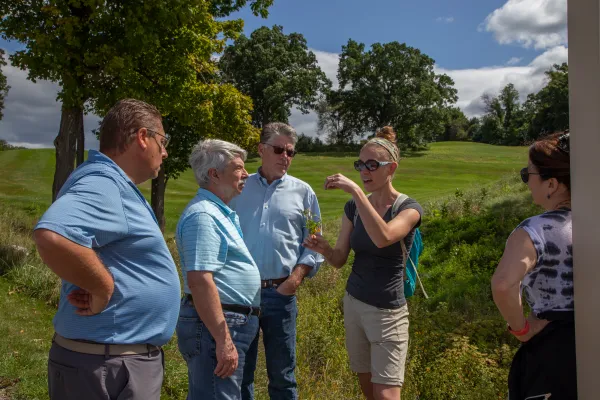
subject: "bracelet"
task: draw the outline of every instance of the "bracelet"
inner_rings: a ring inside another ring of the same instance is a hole
[[[522,336],[526,335],[529,331],[530,329],[530,325],[528,320],[526,319],[525,325],[521,330],[517,331],[512,330],[512,329],[509,324],[508,327],[509,332],[516,336]]]

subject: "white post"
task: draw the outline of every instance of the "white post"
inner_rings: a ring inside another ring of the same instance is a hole
[[[600,378],[598,366],[600,359],[600,258],[598,254],[600,247],[600,0],[568,0],[569,74],[571,150],[573,222],[574,276],[578,390],[579,399],[600,400]]]

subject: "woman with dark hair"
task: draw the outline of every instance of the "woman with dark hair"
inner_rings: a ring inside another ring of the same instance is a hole
[[[352,371],[357,373],[363,394],[370,400],[399,400],[404,379],[404,368],[408,347],[408,310],[404,293],[404,278],[405,254],[409,254],[415,235],[415,230],[421,223],[422,208],[416,201],[400,193],[393,187],[392,182],[400,157],[399,150],[395,143],[396,135],[391,127],[385,127],[363,146],[354,167],[359,172],[364,188],[372,194],[368,197],[357,184],[340,173],[326,178],[325,189],[340,189],[352,195],[352,199],[346,203],[340,232],[334,249],[321,235],[311,235],[304,243],[305,247],[324,255],[328,263],[339,269],[346,263],[351,248],[356,252],[352,270],[348,279],[344,299],[344,322],[346,334],[346,345]]]
[[[555,134],[534,143],[529,150],[529,164],[521,170],[521,179],[528,185],[535,203],[544,208],[546,212],[525,220],[513,231],[507,241],[505,250],[492,279],[492,291],[494,300],[500,312],[508,324],[508,330],[523,343],[514,357],[509,376],[509,396],[510,400],[557,399],[577,399],[575,349],[572,229],[569,132]],[[525,299],[531,311],[528,317],[524,316],[521,293],[525,292]]]

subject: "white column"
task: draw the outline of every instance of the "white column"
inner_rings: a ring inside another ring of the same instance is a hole
[[[579,399],[600,400],[600,369],[597,365],[600,361],[600,0],[568,0],[568,7],[570,120],[571,140],[572,203],[573,208],[574,276],[578,386]]]

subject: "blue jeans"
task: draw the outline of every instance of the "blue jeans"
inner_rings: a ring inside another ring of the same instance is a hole
[[[270,400],[298,400],[297,385],[294,373],[296,362],[296,328],[297,306],[296,296],[287,296],[280,294],[273,288],[267,288],[261,290],[261,306],[260,327],[262,331],[265,350],[267,372],[269,380],[268,389]],[[245,367],[243,376],[242,395],[242,400],[254,400],[254,373],[256,366],[259,341],[259,334],[257,333],[246,355]]]
[[[241,399],[241,389],[247,352],[259,329],[258,316],[252,316],[226,311],[224,315],[234,344],[238,353],[238,367],[232,376],[222,379],[213,374],[217,364],[216,351],[216,343],[205,324],[200,319],[193,305],[185,297],[181,304],[179,318],[176,330],[178,338],[178,348],[187,364],[188,370],[188,393],[187,400],[236,400]]]

